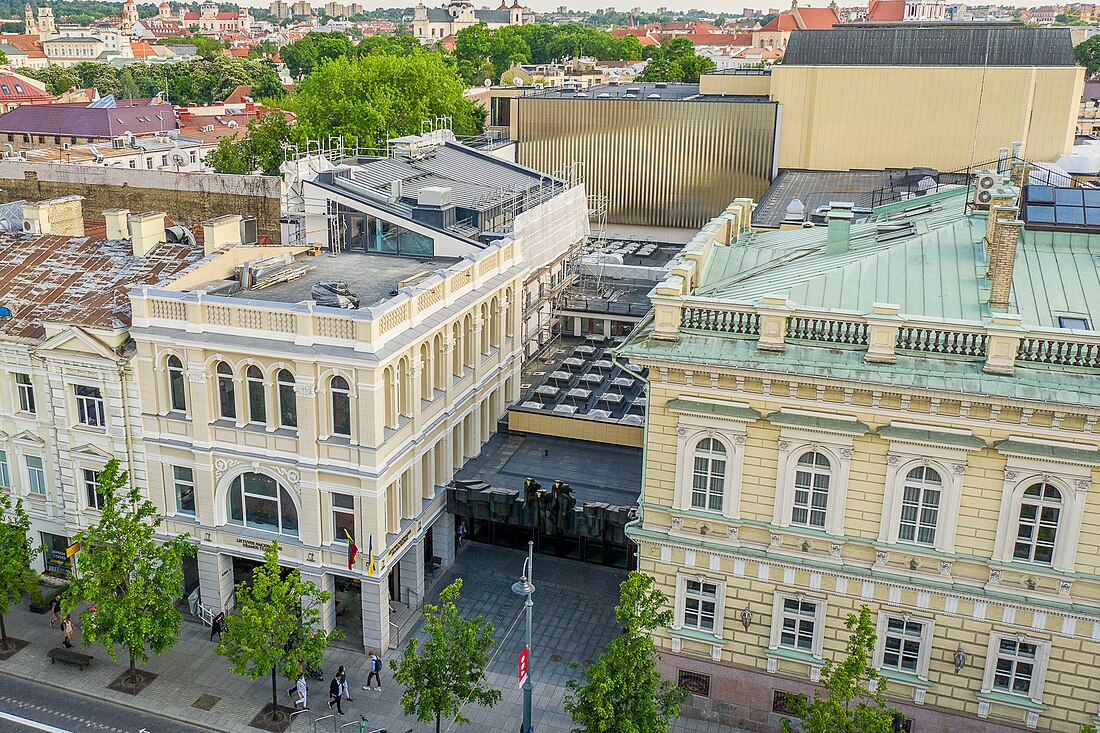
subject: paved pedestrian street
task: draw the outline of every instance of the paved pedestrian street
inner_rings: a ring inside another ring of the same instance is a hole
[[[84,671],[68,664],[51,664],[45,653],[60,641],[60,631],[49,626],[49,615],[32,614],[25,605],[13,609],[5,618],[9,635],[32,643],[0,665],[0,672],[54,686],[94,699],[202,727],[230,733],[256,733],[248,724],[270,697],[269,677],[252,682],[229,672],[226,661],[215,654],[208,628],[191,621],[183,623],[178,646],[140,667],[160,675],[136,697],[107,687],[127,666],[124,658],[113,664],[99,645],[91,648],[96,661]],[[573,726],[563,707],[567,681],[575,674],[569,665],[595,659],[606,642],[619,632],[612,616],[619,586],[625,572],[537,555],[535,559],[534,627],[531,672],[534,685],[534,727],[538,733],[567,733]],[[457,576],[464,580],[460,609],[464,616],[481,614],[494,623],[496,639],[488,672],[490,683],[503,691],[503,700],[492,709],[468,706],[463,713],[472,721],[467,727],[443,721],[443,730],[472,733],[512,733],[520,728],[523,696],[516,677],[516,662],[524,641],[523,598],[510,591],[521,571],[523,552],[470,543],[460,551],[456,565],[439,574],[432,586],[431,600]],[[330,676],[341,663],[348,668],[353,701],[344,705],[346,716],[335,720],[337,725],[356,722],[360,714],[392,733],[434,730],[434,725],[420,725],[400,712],[401,687],[392,684],[388,662],[401,652],[395,648],[384,653],[383,692],[362,690],[368,670],[368,655],[335,646],[328,651],[322,668]],[[737,733],[729,727],[682,718],[672,726],[677,733]],[[327,681],[310,683],[311,714],[317,718],[327,715]],[[48,688],[39,687],[40,698],[28,701],[49,710],[51,695]],[[296,719],[292,732],[314,730],[308,714]],[[289,705],[288,683],[280,680],[281,702]],[[333,719],[317,722],[318,731],[332,730]]]

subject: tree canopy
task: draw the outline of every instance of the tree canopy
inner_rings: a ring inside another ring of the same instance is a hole
[[[181,593],[183,582],[182,559],[196,553],[187,533],[159,542],[155,537],[163,520],[152,503],[143,498],[136,486],[128,488],[128,473],[120,471],[118,459],[111,459],[97,477],[97,492],[101,497],[100,519],[96,524],[78,533],[75,539],[82,547],[77,555],[74,579],[62,602],[66,613],[82,602],[88,606],[81,614],[82,642],[85,647],[95,643],[102,644],[112,660],[117,659],[116,645],[129,655],[131,681],[136,678],[136,663],[147,661],[150,650],[158,655],[175,644],[182,616],[172,603]]]
[[[8,643],[4,618],[11,605],[20,601],[23,593],[30,592],[36,587],[38,575],[30,565],[43,550],[42,546],[36,546],[30,537],[30,520],[23,507],[22,500],[18,498],[13,505],[9,493],[0,493],[0,649],[7,649]]]
[[[264,563],[253,570],[251,581],[236,584],[237,611],[227,616],[216,652],[229,661],[231,671],[253,681],[270,674],[272,697],[272,714],[278,718],[277,672],[292,681],[304,668],[320,668],[323,652],[331,640],[343,636],[338,630],[327,632],[323,628],[320,609],[331,595],[312,583],[302,580],[300,571],[295,569],[284,572],[279,563],[279,546],[276,540],[264,550]]]
[[[668,733],[671,720],[678,716],[687,692],[670,682],[663,680],[657,670],[658,655],[651,635],[654,630],[668,627],[674,621],[667,597],[654,587],[654,578],[632,571],[620,587],[620,602],[615,611],[617,621],[625,627],[623,633],[608,644],[604,652],[594,664],[584,670],[582,680],[569,680],[565,708],[578,725],[574,733]]]
[[[1100,71],[1100,35],[1094,35],[1073,48],[1076,64],[1086,67],[1086,76],[1090,77]]]
[[[401,702],[405,715],[415,715],[422,725],[434,721],[438,733],[443,716],[464,724],[471,722],[462,715],[462,706],[468,703],[492,706],[501,700],[501,692],[488,686],[485,674],[488,650],[493,644],[493,625],[480,616],[466,619],[459,614],[456,603],[460,596],[462,580],[458,579],[442,591],[439,605],[425,604],[423,630],[427,637],[422,646],[416,636],[410,639],[400,661],[391,661],[394,679],[405,687]]]
[[[715,63],[710,59],[696,54],[693,43],[688,38],[678,37],[669,40],[658,48],[649,49],[650,59],[638,81],[647,82],[680,82],[697,83],[702,73],[715,69]]]
[[[294,132],[282,113],[274,113],[250,121],[244,133],[220,138],[216,148],[208,153],[204,161],[220,173],[247,175],[258,171],[265,175],[276,176],[281,174],[280,167],[285,160],[284,145],[293,140]]]

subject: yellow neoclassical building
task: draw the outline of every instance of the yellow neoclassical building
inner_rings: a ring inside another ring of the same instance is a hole
[[[888,696],[916,731],[1078,730],[1100,711],[1100,680],[1094,665],[1100,646],[1100,507],[1093,486],[1100,473],[1100,331],[1100,284],[1094,259],[1100,252],[1100,218],[1084,218],[1095,191],[1007,186],[995,191],[993,212],[971,209],[965,189],[940,192],[878,209],[868,220],[852,224],[851,204],[833,203],[827,227],[765,232],[748,230],[753,202],[740,199],[699,233],[651,295],[654,311],[620,349],[621,355],[650,370],[641,516],[626,531],[639,546],[639,569],[654,576],[675,607],[675,623],[657,634],[665,674],[694,692],[689,709],[755,730],[776,730],[789,694],[810,692],[824,661],[844,653],[846,615],[868,604],[877,622],[876,664],[888,682]]]

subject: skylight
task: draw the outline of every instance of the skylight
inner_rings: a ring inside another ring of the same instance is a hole
[[[1062,229],[1079,230],[1094,229],[1100,232],[1100,189],[1045,186],[1046,185],[1029,185],[1024,188],[1022,218],[1030,229]]]

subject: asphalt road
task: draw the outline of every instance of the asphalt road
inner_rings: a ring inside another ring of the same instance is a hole
[[[143,733],[210,733],[209,729],[191,726],[144,712],[75,694],[49,685],[35,683],[7,675],[0,675],[0,733]]]

